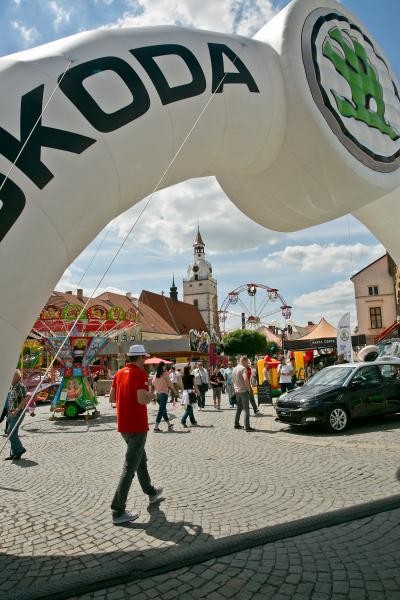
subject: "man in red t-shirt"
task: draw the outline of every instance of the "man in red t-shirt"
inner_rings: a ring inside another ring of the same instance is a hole
[[[143,492],[148,495],[150,504],[156,502],[162,494],[162,487],[152,485],[147,468],[147,458],[145,450],[146,439],[149,428],[148,423],[147,404],[155,398],[154,394],[148,391],[148,377],[143,365],[147,354],[143,345],[137,345],[130,346],[127,356],[127,364],[115,374],[110,394],[110,404],[116,403],[117,415],[117,427],[127,445],[127,450],[122,473],[118,486],[111,504],[113,523],[117,525],[138,519],[138,515],[126,511],[126,501],[134,477],[136,473]]]

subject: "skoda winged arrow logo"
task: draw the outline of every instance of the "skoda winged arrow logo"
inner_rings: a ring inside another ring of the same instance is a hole
[[[327,9],[317,9],[308,16],[302,32],[302,55],[308,81],[313,98],[331,129],[344,145],[356,158],[369,167],[377,171],[388,172],[396,170],[400,165],[400,103],[399,84],[377,45],[356,25],[339,13],[333,13]]]
[[[347,330],[342,330],[340,334],[340,339],[344,342],[348,340],[350,336]]]

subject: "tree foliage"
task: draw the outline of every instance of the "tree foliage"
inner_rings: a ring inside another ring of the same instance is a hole
[[[236,355],[246,355],[252,358],[255,356],[267,353],[269,344],[265,336],[257,331],[238,329],[227,333],[223,338],[224,353],[231,356]]]

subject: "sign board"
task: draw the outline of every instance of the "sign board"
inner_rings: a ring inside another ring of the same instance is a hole
[[[337,338],[320,338],[322,339],[308,340],[285,340],[285,350],[298,350],[317,349],[332,348],[336,349],[337,343]],[[355,336],[351,336],[352,344],[353,348],[361,345],[365,345],[365,335],[357,335]]]
[[[258,384],[258,404],[272,404],[272,392],[271,387],[268,383]]]

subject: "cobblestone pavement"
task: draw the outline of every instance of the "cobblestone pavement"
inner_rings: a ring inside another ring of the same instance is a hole
[[[72,600],[150,600],[154,598],[161,600],[191,600],[201,598],[209,600],[226,600],[233,597],[243,600],[398,600],[400,596],[400,554],[399,529],[400,511],[396,510],[358,521],[247,550],[197,565],[191,568],[184,568],[138,582],[116,586],[88,594],[77,596]]]
[[[53,582],[68,581],[117,565],[133,564],[154,553],[166,552],[169,548],[189,548],[194,544],[293,520],[399,493],[400,416],[392,416],[356,424],[345,434],[334,436],[318,431],[295,432],[274,421],[272,407],[263,407],[264,417],[251,417],[256,433],[233,430],[234,411],[226,407],[218,412],[208,404],[205,411],[195,413],[201,427],[184,430],[179,426],[180,406],[170,407],[176,431],[149,435],[147,445],[150,474],[155,482],[164,485],[165,499],[156,510],[147,512],[147,502],[135,479],[127,508],[140,513],[139,519],[128,528],[112,526],[109,505],[119,477],[124,455],[123,439],[115,432],[115,417],[106,400],[102,398],[101,417],[88,421],[48,420],[48,407],[41,407],[34,418],[26,417],[22,427],[22,440],[27,449],[24,461],[0,461],[1,548],[0,563],[0,598],[36,597],[34,591]],[[397,599],[399,591],[398,512],[393,512],[250,550],[177,573],[180,589],[172,576],[159,576],[162,595],[152,580],[95,593],[93,597],[122,598],[127,594],[140,598],[202,597],[206,583],[212,587],[218,579],[203,573],[220,573],[228,592],[209,590],[206,598],[233,597],[240,587],[240,600],[253,597],[273,598],[349,598],[346,585],[361,589],[358,598],[391,598],[391,586],[397,585]],[[190,591],[188,581],[203,582]],[[389,581],[384,593],[380,592],[382,581]],[[353,574],[351,586],[349,577],[341,579],[344,572]],[[150,407],[150,416],[154,423],[155,407]],[[370,549],[381,559],[375,563]],[[312,591],[308,578],[315,575]],[[8,454],[8,445],[2,452],[1,459]],[[338,576],[332,568],[336,560]]]

